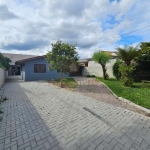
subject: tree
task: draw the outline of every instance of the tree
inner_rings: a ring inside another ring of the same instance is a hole
[[[150,66],[149,68],[150,64],[150,42],[141,42],[139,48],[137,58],[136,56],[135,60],[138,64],[136,66],[136,70],[134,72],[134,77],[136,81],[146,80],[150,80]]]
[[[118,50],[118,54],[119,58],[120,58],[125,62],[121,64],[119,68],[119,70],[121,74],[121,80],[123,85],[126,86],[132,86],[133,82],[133,77],[132,77],[133,75],[132,74],[135,69],[135,65],[133,64],[131,64],[131,62],[138,54],[138,47],[127,46],[123,48],[118,47],[117,50]]]
[[[149,63],[150,61],[150,42],[141,42],[140,47],[138,53],[138,55],[135,60],[138,62],[143,63]]]
[[[138,47],[136,46],[137,47],[128,46],[123,47],[125,48],[121,48],[119,47],[117,48],[118,52],[119,59],[120,57],[128,67],[129,66],[131,62],[138,54]]]
[[[65,73],[69,72],[68,68],[70,67],[68,65],[73,62],[77,62],[78,60],[78,54],[76,50],[76,45],[70,45],[67,43],[61,43],[63,42],[59,40],[54,44],[52,44],[52,51],[48,52],[45,57],[50,66],[49,67],[50,70],[56,70],[60,72],[60,85],[62,88],[62,83],[63,73]]]
[[[8,58],[4,56],[0,53],[0,67],[7,70],[9,69],[11,60]]]
[[[102,67],[103,73],[103,77],[105,81],[108,77],[108,75],[106,71],[107,71],[106,67],[106,63],[110,61],[111,57],[111,55],[110,55],[105,52],[100,51],[96,51],[95,53],[94,51],[92,58],[95,62],[100,64]]]

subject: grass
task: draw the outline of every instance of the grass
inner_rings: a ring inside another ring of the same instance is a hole
[[[62,85],[63,83],[63,88],[69,89],[73,89],[77,87],[78,85],[78,84],[75,80],[74,78],[63,78]],[[56,86],[59,86],[60,88],[60,80],[58,79],[52,81],[51,79],[49,82],[50,83],[51,83]]]
[[[134,103],[144,107],[148,109],[150,109],[150,83],[142,83],[140,82],[134,83],[132,87],[125,87],[121,85],[121,82],[115,79],[109,78],[111,79],[105,80],[103,78],[99,77],[97,77],[97,79],[107,85],[117,96],[125,98],[133,102]]]

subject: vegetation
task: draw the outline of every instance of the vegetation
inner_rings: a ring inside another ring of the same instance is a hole
[[[138,82],[133,84],[132,87],[125,87],[121,85],[123,84],[119,81],[115,79],[104,80],[103,78],[97,77],[98,80],[106,84],[117,96],[125,98],[133,102],[134,103],[135,103],[146,108],[150,109],[150,103],[149,99],[150,95],[150,83],[144,83]]]
[[[128,67],[130,65],[132,60],[138,55],[138,48],[136,47],[128,46],[123,47],[125,48],[121,48],[119,47],[117,48],[118,52],[118,55],[120,59],[124,61],[124,62]]]
[[[136,65],[136,70],[134,72],[133,77],[134,75],[134,80],[137,81],[146,80],[150,80],[150,66],[149,68],[150,64],[150,42],[141,42],[138,52],[138,54],[136,58],[135,57],[135,61],[139,64]]]
[[[5,57],[0,53],[0,68],[2,68],[8,70],[9,69],[11,60],[9,58]]]
[[[3,70],[7,69],[3,66],[1,65],[3,64],[0,64],[0,68],[5,69]]]
[[[140,47],[138,51],[138,54],[135,60],[138,62],[143,63],[145,63],[150,62],[150,42],[141,42]]]
[[[119,72],[121,72],[121,77],[122,85],[125,86],[132,86],[133,82],[133,78],[132,74],[135,69],[135,65],[133,64],[128,65],[130,66],[126,66],[123,62],[121,65],[120,63]]]
[[[110,55],[105,52],[100,51],[96,51],[95,53],[94,51],[92,58],[95,62],[100,64],[102,67],[103,72],[103,76],[104,80],[108,79],[109,75],[108,77],[106,66],[106,63],[110,61],[111,57]]]
[[[93,78],[97,76],[93,75],[88,75],[85,77],[87,77],[91,78],[89,77]]]
[[[78,85],[78,84],[75,80],[74,78],[63,78],[62,83],[62,87],[66,88],[67,89],[73,89],[77,87]],[[52,80],[48,82],[51,83],[54,85],[59,86],[60,79],[57,79],[53,81]]]
[[[113,74],[116,78],[118,81],[121,77],[121,74],[119,70],[119,68],[122,63],[123,62],[119,60],[115,62],[113,66]]]
[[[119,70],[119,71],[121,74],[122,85],[127,86],[132,86],[133,82],[133,78],[132,74],[135,69],[135,65],[131,64],[131,61],[138,55],[138,51],[137,47],[127,46],[123,48],[119,48],[119,47],[117,48],[119,57],[124,62],[120,65]]]
[[[68,64],[72,63],[73,62],[77,62],[78,60],[78,53],[76,51],[76,45],[70,45],[67,43],[61,43],[63,42],[59,40],[54,44],[52,44],[52,51],[48,52],[46,55],[46,59],[49,64],[49,69],[52,70],[56,70],[60,72],[60,84],[61,88],[62,86],[63,73],[67,73],[69,68]]]
[[[0,100],[0,121],[1,121],[3,117],[2,118],[3,111],[1,110],[2,108],[2,102],[6,101],[7,100],[9,99],[6,97],[2,98]]]

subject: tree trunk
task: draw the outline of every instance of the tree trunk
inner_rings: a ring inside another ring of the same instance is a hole
[[[131,62],[130,61],[126,61],[125,63],[128,67],[129,66]]]
[[[60,71],[60,87],[62,88],[63,87],[62,84],[63,77],[62,74],[62,68]]]
[[[103,79],[106,80],[107,79],[106,76],[106,70],[105,65],[101,64],[103,72]]]

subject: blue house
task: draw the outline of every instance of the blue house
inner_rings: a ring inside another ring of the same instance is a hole
[[[22,80],[27,81],[31,81],[44,80],[59,79],[60,75],[60,74],[57,70],[51,71],[48,69],[49,65],[46,61],[44,57],[45,56],[38,56],[30,58],[17,61],[16,60],[16,65],[20,65],[21,69],[21,76]],[[63,77],[67,77],[70,75],[68,74],[63,74]]]

